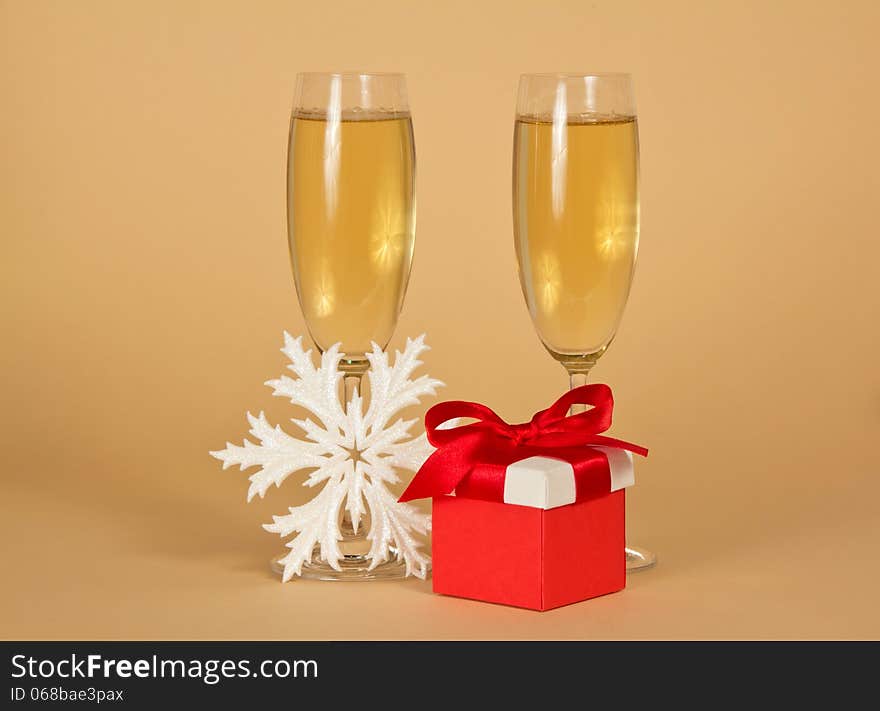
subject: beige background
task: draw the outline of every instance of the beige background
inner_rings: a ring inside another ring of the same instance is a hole
[[[151,2],[3,2],[0,21],[0,228],[2,236],[2,457],[0,635],[6,638],[775,638],[880,637],[878,434],[880,430],[878,177],[878,4],[871,2],[285,2]],[[565,378],[533,334],[515,274],[510,201],[512,115],[519,72],[629,70],[636,76],[643,152],[643,241],[636,281],[619,337],[594,374],[616,391],[615,433],[652,447],[629,501],[630,537],[659,551],[659,568],[632,578],[625,593],[543,614],[433,596],[427,583],[344,585],[274,582],[265,565],[281,543],[258,526],[304,496],[295,480],[246,507],[246,474],[221,468],[206,452],[245,435],[248,408],[280,421],[291,412],[260,383],[282,372],[281,331],[303,332],[286,252],[284,190],[287,119],[296,71],[350,69],[406,71],[418,140],[419,231],[411,286],[395,340],[428,331],[430,372],[448,382],[443,397],[483,400],[509,419],[525,418],[563,390]]]

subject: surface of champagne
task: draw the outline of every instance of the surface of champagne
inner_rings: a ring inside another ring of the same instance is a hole
[[[360,360],[373,341],[384,347],[391,337],[398,317],[409,277],[414,244],[415,217],[414,148],[410,115],[374,112],[343,113],[335,120],[317,113],[298,112],[291,121],[288,173],[288,215],[289,243],[298,296],[309,331],[321,351],[339,341],[350,360]]]
[[[637,124],[635,118],[575,117],[554,124],[551,117],[520,117],[516,120],[514,146],[514,209],[515,239],[522,288],[536,329],[548,350],[562,362],[574,356],[601,354],[613,338],[627,300],[632,278],[639,237],[638,154]]]

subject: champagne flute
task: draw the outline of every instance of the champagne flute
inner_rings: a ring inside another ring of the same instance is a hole
[[[514,138],[513,193],[515,242],[521,286],[535,328],[548,352],[568,371],[571,388],[584,384],[591,369],[607,349],[613,339],[626,304],[632,280],[639,242],[639,154],[637,122],[632,78],[626,74],[526,74],[520,78]],[[649,567],[656,561],[653,553],[627,545],[626,552],[627,571]]]
[[[413,131],[403,74],[333,73],[306,73],[298,75],[290,127],[288,161],[288,231],[291,260],[298,298],[310,335],[320,352],[341,341],[344,402],[349,404],[369,367],[366,355],[374,341],[384,348],[393,334],[402,306],[410,272],[415,238],[415,157]],[[394,559],[368,571],[368,519],[355,531],[347,511],[341,521],[343,559],[341,572],[318,560],[303,568],[303,576],[334,580],[390,579],[405,576],[405,564]]]

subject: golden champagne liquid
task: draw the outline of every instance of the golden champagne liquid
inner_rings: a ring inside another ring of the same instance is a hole
[[[639,237],[638,136],[636,118],[570,117],[554,126],[551,117],[520,117],[516,120],[514,146],[514,214],[515,238],[521,284],[536,330],[552,356],[565,363],[594,362],[604,351],[613,338],[626,303],[632,278]]]
[[[349,360],[361,360],[373,341],[384,347],[390,339],[401,309],[411,267],[415,225],[415,162],[412,123],[409,115],[362,111],[341,114],[336,120],[324,114],[296,112],[291,121],[288,172],[288,215],[289,245],[299,301],[312,338],[322,351],[339,341]]]

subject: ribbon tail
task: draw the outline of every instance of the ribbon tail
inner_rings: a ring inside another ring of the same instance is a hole
[[[481,447],[482,437],[479,432],[461,437],[454,443],[438,449],[429,456],[398,500],[404,502],[416,499],[434,497],[452,493],[463,479],[469,474],[476,459],[476,454]]]
[[[398,500],[400,502],[405,502],[417,499],[431,497],[451,493],[463,477],[456,474],[453,468],[446,466],[444,460],[447,458],[442,450],[437,450],[429,456]]]
[[[644,457],[648,457],[648,449],[644,447],[618,439],[601,435],[594,435],[589,438],[588,445],[598,445],[622,449],[626,450]]]

